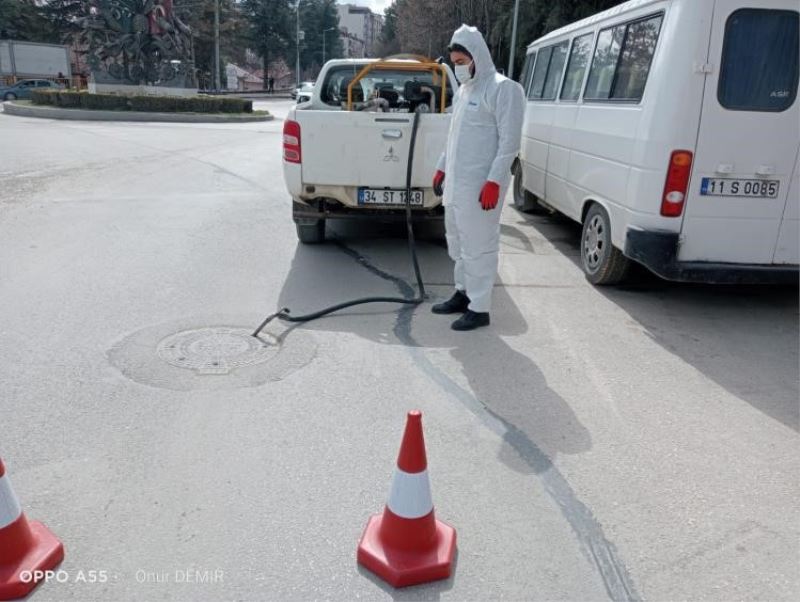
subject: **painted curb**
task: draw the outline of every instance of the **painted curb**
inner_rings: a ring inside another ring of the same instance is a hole
[[[160,113],[74,109],[67,109],[43,106],[22,105],[12,101],[8,101],[3,104],[3,110],[5,114],[17,116],[53,119],[88,121],[150,122],[187,123],[245,123],[270,121],[275,118],[271,115],[252,115],[248,116],[219,114]]]

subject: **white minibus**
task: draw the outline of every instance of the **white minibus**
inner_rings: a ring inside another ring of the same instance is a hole
[[[798,108],[798,0],[633,0],[546,35],[529,45],[521,80],[528,98],[520,157],[515,165],[514,202],[520,210],[558,211],[583,224],[580,255],[587,278],[596,285],[620,282],[635,261],[668,280],[731,283],[797,281],[800,250],[800,112]]]

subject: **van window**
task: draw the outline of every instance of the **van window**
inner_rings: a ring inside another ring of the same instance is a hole
[[[655,49],[663,17],[659,16],[630,24],[628,27],[622,52],[615,76],[611,98],[622,100],[640,100],[643,94],[652,59]]]
[[[542,92],[552,51],[552,47],[548,47],[539,51],[533,72],[531,85],[528,92],[528,98],[534,100],[541,99]]]
[[[579,98],[585,72],[592,46],[593,34],[588,34],[577,38],[573,42],[572,48],[561,94],[561,99],[566,100],[573,101]]]
[[[659,15],[600,31],[584,98],[592,100],[610,100],[639,101],[642,97],[657,42],[663,17]]]
[[[554,47],[552,52],[549,66],[544,88],[542,95],[542,100],[555,100],[560,84],[562,74],[570,42],[566,41]]]
[[[731,14],[726,24],[725,35],[718,88],[718,98],[721,105],[729,110],[752,111],[782,111],[788,109],[795,101],[798,85],[798,46],[800,42],[798,34],[800,19],[796,11],[753,9],[740,9]]]
[[[569,42],[565,41],[556,45],[550,46],[539,51],[538,58],[534,70],[532,85],[529,94],[529,99],[540,100],[555,100],[568,49]]]
[[[520,83],[525,91],[526,95],[527,95],[530,85],[533,72],[533,67],[535,62],[536,54],[535,52],[527,55],[524,64],[522,72],[520,76]]]
[[[600,32],[584,97],[588,99],[609,99],[615,71],[625,32],[625,26],[619,26],[612,29],[607,29]]]

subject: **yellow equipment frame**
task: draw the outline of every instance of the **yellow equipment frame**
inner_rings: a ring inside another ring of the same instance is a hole
[[[429,72],[435,76],[438,72],[442,80],[440,103],[440,113],[444,113],[446,108],[447,71],[444,65],[420,55],[395,55],[368,64],[362,68],[353,80],[348,84],[347,93],[347,110],[352,112],[353,100],[353,89],[363,78],[375,69],[383,68],[400,71],[419,72]],[[401,62],[397,59],[414,60],[418,63]]]

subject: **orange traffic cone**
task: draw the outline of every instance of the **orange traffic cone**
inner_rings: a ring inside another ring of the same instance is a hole
[[[23,513],[6,474],[4,464],[0,458],[0,600],[13,600],[26,596],[44,576],[45,571],[53,570],[64,558],[63,544],[40,522],[29,522]]]
[[[407,421],[388,502],[382,514],[373,515],[369,520],[358,546],[357,555],[358,562],[394,587],[401,587],[449,578],[456,549],[456,533],[453,528],[435,518],[427,470],[427,464],[420,411],[408,412]]]

